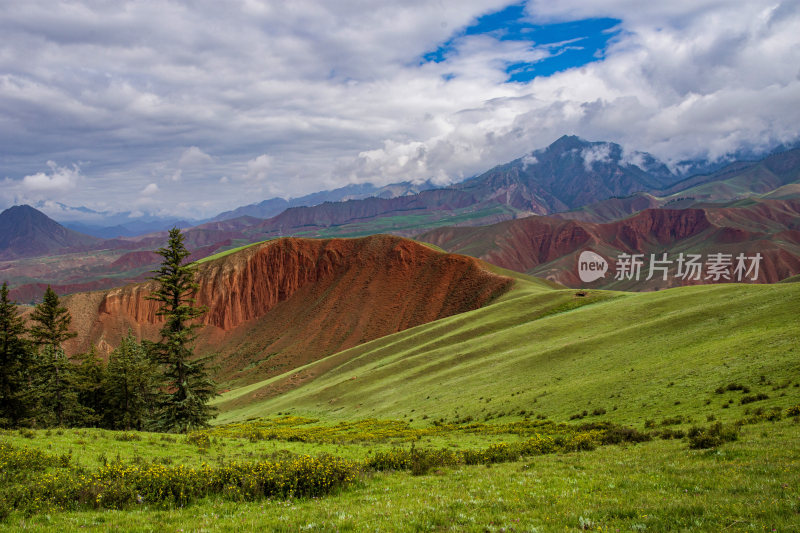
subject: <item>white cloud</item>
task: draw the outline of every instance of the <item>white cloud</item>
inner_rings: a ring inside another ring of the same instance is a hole
[[[634,166],[640,168],[644,170],[646,165],[645,166],[645,161],[644,154],[637,151],[623,150],[622,157],[620,163],[622,165]]]
[[[160,191],[158,185],[154,183],[149,183],[140,193],[144,196],[150,196]]]
[[[262,154],[256,158],[247,162],[246,167],[246,172],[244,175],[244,179],[252,181],[263,181],[267,179],[269,170],[272,164],[272,158],[266,154]]]
[[[209,163],[213,163],[213,158],[194,145],[184,151],[179,160],[179,166],[183,168],[188,167],[200,166]]]
[[[522,170],[525,171],[528,167],[529,166],[534,165],[538,163],[538,159],[532,154],[527,154],[529,155],[525,155],[522,159]]]
[[[582,150],[580,154],[583,160],[584,168],[588,171],[592,171],[595,163],[606,163],[611,161],[610,145],[605,143],[593,145]]]
[[[60,167],[53,161],[48,161],[47,165],[50,169],[50,173],[40,172],[25,176],[22,181],[20,189],[35,196],[40,195],[47,197],[51,194],[62,193],[74,189],[77,185],[81,177],[80,170],[77,165],[73,165],[72,168]]]
[[[180,215],[203,216],[262,199],[259,194],[297,195],[360,181],[382,183],[433,178],[443,183],[468,177],[542,147],[564,134],[618,142],[630,153],[640,149],[672,161],[701,156],[720,157],[740,147],[762,148],[797,139],[800,120],[800,3],[789,0],[680,0],[664,3],[623,0],[531,0],[526,11],[539,23],[608,16],[622,21],[603,61],[525,83],[506,83],[506,62],[537,62],[551,53],[547,47],[462,33],[479,16],[512,4],[507,0],[390,1],[329,3],[323,1],[215,3],[108,3],[31,0],[7,3],[0,24],[0,139],[5,199],[57,199],[66,203],[128,210],[124,200],[156,182],[167,192],[171,182],[180,181],[188,205],[206,206]],[[423,63],[419,58],[449,39],[454,46],[440,63]],[[39,166],[46,160],[81,161],[80,167],[57,167],[41,173]],[[219,187],[221,175],[239,180],[239,187]]]

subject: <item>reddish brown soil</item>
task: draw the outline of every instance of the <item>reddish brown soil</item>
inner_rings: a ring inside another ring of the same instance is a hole
[[[745,207],[710,207],[694,209],[647,209],[624,220],[603,224],[535,216],[477,228],[439,228],[418,236],[420,240],[433,243],[453,253],[466,253],[502,267],[545,277],[569,286],[582,286],[576,271],[576,257],[581,250],[591,249],[612,260],[620,253],[672,253],[673,257],[683,251],[703,254],[722,253],[754,255],[757,251],[763,256],[758,282],[773,283],[800,272],[800,200],[762,200]],[[667,283],[655,278],[649,284],[634,281],[628,286],[612,285],[614,266],[612,262],[611,268],[612,275],[596,283],[615,288],[645,290],[697,282],[669,279]]]
[[[124,271],[137,269],[160,263],[159,262],[161,258],[155,251],[132,251],[124,254],[110,265],[110,269],[115,269]]]
[[[197,302],[208,307],[197,351],[217,353],[221,369],[218,378],[250,382],[287,371],[335,352],[427,322],[481,307],[510,288],[513,280],[488,272],[477,259],[437,252],[412,241],[392,236],[380,235],[357,239],[314,240],[286,238],[251,247],[198,267],[198,284]],[[93,342],[106,354],[130,328],[138,337],[156,339],[159,330],[156,302],[146,299],[153,289],[152,281],[102,292],[74,294],[65,298],[80,336],[70,343],[70,351],[85,350]]]
[[[105,278],[97,280],[83,283],[67,284],[53,284],[49,285],[56,294],[66,294],[81,291],[91,291],[110,288],[120,284],[118,279]],[[24,304],[40,302],[48,285],[43,283],[33,283],[19,286],[9,291],[9,295],[12,300]]]

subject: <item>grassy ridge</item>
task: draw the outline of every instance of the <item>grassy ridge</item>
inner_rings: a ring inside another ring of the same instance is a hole
[[[485,308],[430,323],[353,348],[294,372],[299,375],[324,367],[312,381],[277,397],[269,397],[271,388],[281,377],[222,395],[218,402],[221,422],[285,412],[351,418],[376,416],[409,420],[458,419],[468,417],[481,420],[535,413],[559,420],[597,411],[599,419],[638,425],[647,420],[689,414],[702,417],[717,412],[723,403],[731,405],[731,416],[741,416],[744,408],[735,393],[714,394],[716,387],[736,380],[769,397],[756,404],[765,407],[800,400],[800,388],[792,386],[771,390],[799,376],[800,324],[797,315],[800,286],[793,284],[767,285],[709,285],[635,294],[595,290],[578,297],[575,290],[556,290],[522,282],[519,288]]]

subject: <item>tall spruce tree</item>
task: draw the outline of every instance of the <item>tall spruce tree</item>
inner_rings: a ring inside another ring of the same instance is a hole
[[[29,392],[30,404],[34,406],[33,422],[36,427],[70,427],[87,425],[87,421],[91,424],[93,411],[81,404],[79,396],[79,388],[76,382],[75,365],[69,361],[63,349],[46,343],[36,357],[31,388]]]
[[[76,363],[73,369],[74,382],[78,395],[79,402],[85,409],[85,417],[80,425],[96,427],[100,424],[106,411],[105,398],[105,391],[107,366],[97,355],[95,346],[93,344],[88,352],[75,355],[70,359]]]
[[[24,400],[24,393],[32,359],[29,344],[24,337],[25,333],[25,322],[19,314],[15,303],[10,300],[7,282],[3,284],[0,288],[0,427],[17,426],[27,415],[27,404]]]
[[[75,376],[75,365],[69,362],[63,348],[63,342],[76,336],[75,332],[70,331],[71,316],[67,308],[62,305],[56,293],[48,286],[44,294],[42,302],[36,306],[30,316],[32,323],[28,332],[32,342],[40,349],[34,358],[32,386],[26,394],[33,409],[33,423],[38,426],[70,426],[83,424],[90,412],[80,404]]]
[[[206,427],[215,412],[207,403],[216,393],[215,383],[209,378],[202,360],[195,360],[192,345],[196,337],[195,331],[199,326],[192,322],[207,311],[204,307],[197,306],[194,296],[198,287],[194,280],[194,269],[183,262],[190,254],[184,246],[184,237],[178,228],[172,228],[169,233],[167,246],[156,251],[163,258],[159,270],[152,271],[157,275],[153,278],[159,285],[150,298],[161,304],[158,314],[166,318],[160,331],[161,341],[148,345],[153,357],[164,369],[165,389],[156,415],[155,426],[159,430],[183,433],[193,429]]]
[[[44,294],[42,303],[36,305],[30,317],[34,323],[30,328],[29,334],[33,342],[38,346],[49,346],[55,349],[60,349],[64,341],[76,337],[77,333],[70,331],[71,316],[67,308],[61,305],[58,295],[48,286]]]
[[[119,346],[110,353],[107,367],[105,391],[105,426],[113,429],[142,430],[149,426],[157,397],[159,380],[156,366],[150,358],[142,345],[137,341],[132,332],[122,339]]]

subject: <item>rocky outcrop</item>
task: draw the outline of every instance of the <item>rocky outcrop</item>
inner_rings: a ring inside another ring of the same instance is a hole
[[[681,252],[708,254],[725,253],[735,257],[741,253],[748,257],[761,252],[762,258],[758,282],[771,284],[800,271],[800,249],[797,245],[800,225],[800,203],[796,200],[761,200],[742,207],[708,207],[700,209],[647,209],[623,220],[602,224],[535,216],[478,228],[441,228],[420,235],[419,239],[435,244],[451,252],[466,253],[502,267],[548,278],[569,286],[582,286],[576,270],[576,257],[579,252],[590,249],[604,255],[610,262],[610,271],[614,272],[614,259],[620,254],[673,254],[673,259]],[[665,283],[659,279],[633,281],[627,285],[615,283],[611,274],[596,284],[611,288],[643,290],[706,282],[671,278]]]
[[[510,288],[511,279],[491,273],[474,258],[441,253],[419,243],[393,236],[378,235],[359,239],[316,240],[287,238],[252,246],[236,253],[200,265],[197,271],[197,303],[209,309],[200,320],[206,325],[199,340],[200,351],[221,353],[226,361],[223,375],[240,375],[244,367],[268,359],[270,368],[282,371],[373,339],[447,316],[481,307]],[[98,295],[77,294],[65,298],[78,324],[76,331],[88,331],[69,346],[74,351],[87,348],[93,342],[107,352],[129,330],[144,338],[156,338],[160,320],[158,303],[148,298],[155,287],[153,281],[110,290]],[[270,373],[265,371],[257,373],[260,379]]]

